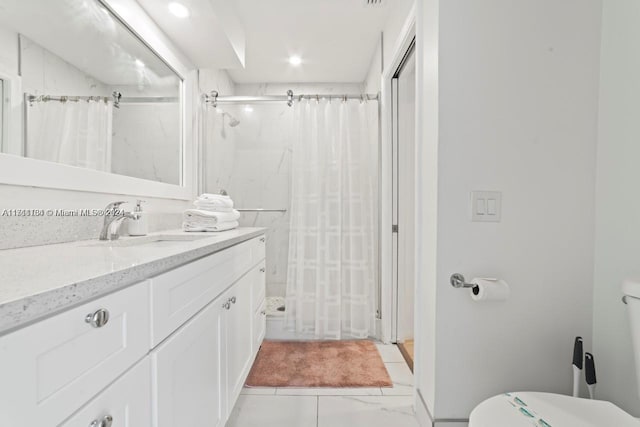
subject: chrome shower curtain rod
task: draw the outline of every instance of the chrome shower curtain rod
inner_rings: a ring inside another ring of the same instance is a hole
[[[296,101],[300,101],[304,99],[313,100],[319,100],[324,99],[345,101],[351,99],[363,101],[378,101],[379,97],[378,94],[345,94],[341,95],[337,94],[305,94],[295,95],[290,89],[286,95],[278,96],[279,95],[265,96],[232,96],[220,97],[217,91],[212,91],[208,94],[202,94],[202,101],[215,107],[220,103],[237,104],[244,104],[270,102],[286,102],[290,107]]]
[[[61,102],[69,102],[92,101],[113,102],[115,107],[117,107],[122,103],[176,103],[181,100],[177,97],[150,96],[148,97],[122,97],[122,94],[114,91],[111,97],[103,96],[75,96],[53,95],[36,95],[25,93],[25,98],[29,105],[33,107],[34,103],[56,101]]]

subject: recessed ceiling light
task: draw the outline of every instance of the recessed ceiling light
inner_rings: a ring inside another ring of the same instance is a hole
[[[294,55],[289,58],[289,63],[294,66],[298,66],[301,65],[302,61],[301,57],[299,56]]]
[[[244,107],[244,111],[248,113],[254,112],[252,111],[254,110],[252,106],[247,105],[247,106]]]
[[[175,16],[179,18],[184,18],[188,17],[190,13],[188,8],[182,4],[177,2],[172,2],[168,4],[168,8],[171,13]]]

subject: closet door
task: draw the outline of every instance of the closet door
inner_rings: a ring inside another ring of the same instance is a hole
[[[227,382],[228,410],[231,410],[241,391],[253,361],[253,337],[252,333],[253,313],[251,297],[251,289],[257,276],[263,274],[259,271],[259,267],[255,267],[234,285],[225,295],[225,299],[230,302],[230,307],[226,314],[226,338]]]
[[[154,350],[151,355],[155,387],[153,408],[155,427],[181,427],[192,426],[223,427],[226,421],[225,374],[223,367],[224,326],[223,317],[229,312],[222,306],[227,300],[216,299]]]

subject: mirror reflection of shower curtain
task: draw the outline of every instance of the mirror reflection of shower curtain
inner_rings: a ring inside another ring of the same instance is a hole
[[[55,101],[35,102],[32,106],[28,106],[26,153],[27,157],[109,172],[111,168],[113,102],[93,101],[65,102]]]
[[[375,302],[377,286],[377,229],[378,171],[378,107],[376,102],[304,100],[295,104],[295,125],[292,162],[290,236],[285,319],[287,328],[303,335],[321,339],[366,338],[375,334]]]

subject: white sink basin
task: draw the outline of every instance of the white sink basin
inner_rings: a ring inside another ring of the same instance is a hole
[[[124,238],[120,240],[102,241],[84,245],[90,247],[135,247],[147,246],[154,247],[164,247],[178,245],[187,242],[198,240],[212,236],[209,234],[179,235],[168,235],[159,235],[136,237]]]

